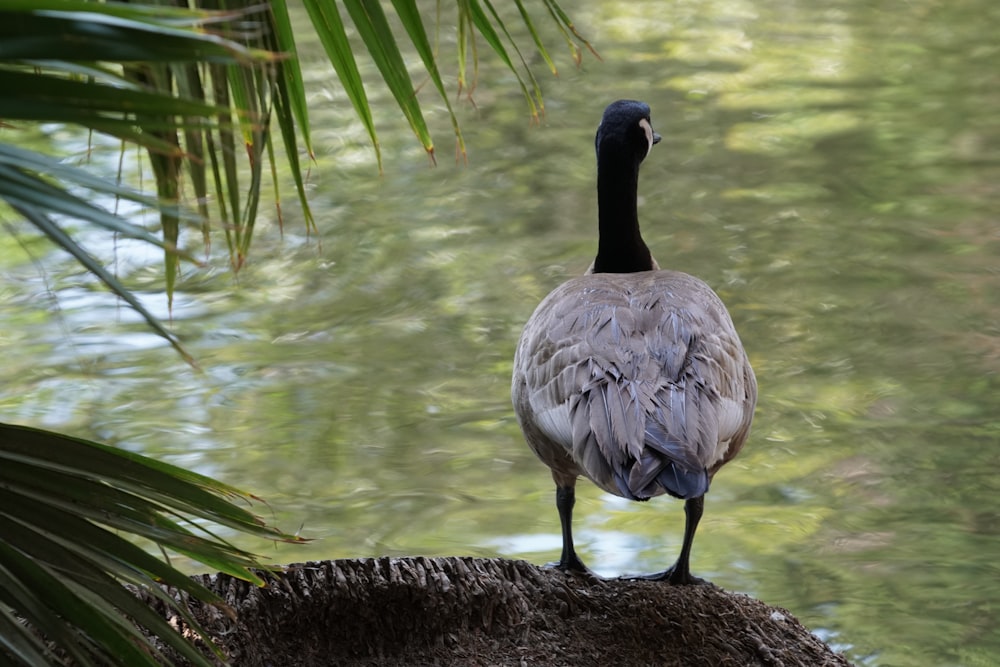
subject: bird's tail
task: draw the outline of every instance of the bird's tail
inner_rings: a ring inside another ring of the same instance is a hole
[[[682,499],[688,499],[703,495],[707,492],[709,483],[707,472],[703,470],[695,472],[684,470],[670,461],[645,484],[634,482],[634,474],[625,474],[621,472],[615,472],[614,476],[616,484],[622,496],[631,500],[644,501],[656,496],[662,495],[664,491],[669,495]]]
[[[703,495],[708,491],[709,481],[707,470],[696,461],[682,442],[668,433],[662,426],[654,422],[648,422],[645,430],[644,447],[639,459],[633,461],[629,469],[615,471],[615,482],[622,495],[633,500],[646,500],[665,492],[677,498],[686,499]]]

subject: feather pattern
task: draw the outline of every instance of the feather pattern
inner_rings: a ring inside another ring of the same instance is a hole
[[[552,292],[538,307],[525,327],[516,352],[512,393],[517,416],[531,448],[559,474],[584,475],[607,492],[640,501],[665,493],[685,499],[704,495],[715,472],[738,452],[748,434],[756,398],[755,377],[727,311],[718,296],[703,282],[685,273],[656,270],[629,274],[591,274],[572,279]]]

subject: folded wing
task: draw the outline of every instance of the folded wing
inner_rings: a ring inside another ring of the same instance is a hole
[[[665,493],[685,499],[704,495],[716,469],[735,455],[748,433],[757,388],[739,339],[719,298],[702,282],[685,274],[657,270],[638,280],[636,275],[601,274],[599,281],[588,275],[569,282],[540,305],[523,335],[515,364],[526,369],[523,380],[531,415],[518,418],[529,418],[550,443],[535,443],[532,447],[562,447],[587,477],[609,492],[639,501]]]

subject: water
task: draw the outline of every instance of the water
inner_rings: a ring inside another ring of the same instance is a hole
[[[259,230],[249,265],[235,280],[217,252],[206,270],[186,268],[173,313],[175,328],[204,370],[195,372],[65,259],[28,238],[34,265],[7,234],[0,238],[3,367],[0,408],[5,419],[93,437],[214,475],[268,499],[260,513],[280,526],[316,539],[304,548],[245,543],[276,562],[378,555],[499,555],[545,562],[558,556],[559,530],[549,474],[523,444],[508,401],[510,364],[520,327],[547,290],[587,267],[595,250],[593,133],[606,101],[637,96],[652,105],[654,127],[665,137],[642,167],[640,213],[646,238],[662,266],[696,273],[716,288],[728,305],[759,377],[760,397],[753,434],[742,455],[716,476],[691,561],[696,574],[787,608],[860,665],[1000,665],[999,458],[1000,324],[1000,185],[1000,43],[994,37],[1000,6],[992,2],[772,3],[691,0],[686,2],[579,2],[572,15],[604,56],[575,72],[564,55],[559,79],[543,78],[548,110],[541,127],[533,127],[505,72],[484,67],[475,110],[460,104],[470,165],[453,165],[447,119],[433,112],[440,166],[431,169],[397,113],[373,88],[387,163],[382,177],[316,45],[303,45],[320,162],[312,168],[311,197],[322,238],[308,238],[287,200],[284,237],[273,226]],[[668,499],[632,505],[580,484],[577,542],[583,559],[604,574],[663,569],[681,547],[682,504]],[[92,248],[118,265],[152,308],[164,312],[157,255],[87,236]]]

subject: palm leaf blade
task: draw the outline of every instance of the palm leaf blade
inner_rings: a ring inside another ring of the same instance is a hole
[[[188,254],[177,250],[175,245],[166,242],[141,227],[103,209],[32,173],[25,173],[17,169],[13,164],[32,164],[42,173],[46,173],[58,182],[87,186],[94,185],[95,190],[150,206],[155,206],[157,202],[126,188],[118,187],[107,187],[107,182],[90,183],[84,171],[50,161],[37,154],[24,157],[42,159],[38,162],[17,159],[8,160],[10,147],[0,144],[0,197],[15,207],[33,207],[46,213],[63,215],[88,222],[125,237],[144,241],[192,261],[197,261]],[[189,217],[178,214],[178,219]]]
[[[109,649],[116,665],[159,665],[164,659],[136,628],[137,623],[195,665],[209,665],[199,652],[171,628],[164,619],[121,586],[123,581],[145,589],[172,609],[198,633],[202,632],[183,605],[158,587],[157,581],[167,583],[193,598],[217,606],[221,601],[214,593],[122,537],[117,531],[146,537],[232,575],[262,584],[261,578],[249,569],[261,567],[253,556],[214,537],[206,527],[196,527],[207,539],[177,523],[197,516],[278,540],[302,541],[265,526],[253,515],[225,498],[252,498],[235,488],[195,473],[109,446],[28,427],[0,424],[0,577],[0,629],[17,623],[8,610],[15,610],[81,665],[107,664]],[[46,649],[27,633],[15,632],[1,644],[11,655],[24,657],[23,664],[38,664]]]
[[[416,49],[436,89],[447,108],[461,153],[465,155],[465,145],[456,116],[444,86],[430,42],[427,35],[418,9],[415,0],[392,0],[393,6],[413,45]]]
[[[250,59],[263,56],[265,52],[252,50],[213,34],[193,31],[163,23],[156,23],[89,11],[64,12],[53,9],[33,12],[13,11],[5,7],[0,13],[0,60],[43,59],[86,61],[166,61],[229,62],[235,57]],[[40,42],[35,35],[59,35],[60,39]]]
[[[382,166],[381,151],[376,134],[372,115],[358,67],[350,47],[350,43],[342,20],[334,2],[328,2],[324,0],[304,0],[304,4],[308,12],[313,25],[347,95],[368,133],[375,150],[380,171]]]
[[[0,517],[0,530],[5,536],[5,541],[39,567],[30,569],[22,562],[11,574],[26,582],[44,586],[49,594],[45,598],[45,604],[69,626],[81,629],[89,642],[96,642],[113,651],[128,664],[160,665],[151,651],[140,649],[147,643],[137,627],[122,617],[122,612],[168,641],[173,634],[173,644],[188,659],[202,665],[209,665],[186,641],[171,631],[163,618],[141,603],[102,569],[74,555],[58,543],[13,521]],[[11,558],[16,565],[19,559]]]
[[[31,629],[19,621],[9,609],[0,609],[0,651],[6,651],[17,663],[25,665],[47,665],[52,663],[55,657]],[[4,596],[2,589],[0,589],[0,597]]]
[[[12,203],[12,207],[32,223],[54,243],[68,252],[82,265],[97,277],[115,294],[121,298],[146,320],[147,324],[170,344],[185,360],[194,365],[194,360],[184,349],[177,338],[169,331],[142,305],[134,294],[123,285],[94,258],[43,212],[33,206],[25,206]]]
[[[177,498],[177,503],[186,503],[192,511],[203,511],[205,517],[231,526],[255,530],[260,529],[262,535],[275,535],[274,529],[260,528],[260,521],[251,513],[224,500],[225,496],[250,500],[254,498],[231,486],[200,474],[116,448],[42,430],[18,425],[0,424],[0,434],[9,437],[9,443],[0,452],[0,459],[13,463],[18,461],[56,471],[69,471],[82,478],[112,481],[117,485],[139,491],[146,489],[168,488],[168,495]]]
[[[546,63],[554,76],[558,74],[556,66],[545,47],[530,15],[525,8],[522,0],[514,0],[521,16],[522,20],[529,31],[538,52]]]
[[[287,103],[294,121],[293,126],[297,126],[308,154],[313,154],[309,129],[309,121],[304,82],[295,44],[294,34],[285,0],[272,0],[271,5],[274,21],[275,51],[290,57],[277,62],[280,69],[275,80],[285,88],[281,97]],[[294,151],[289,151],[289,156],[295,155]]]
[[[377,0],[343,0],[345,5],[366,47],[389,89],[414,132],[432,159],[434,155],[433,142],[431,138],[418,103],[413,86],[397,44],[381,6]]]

